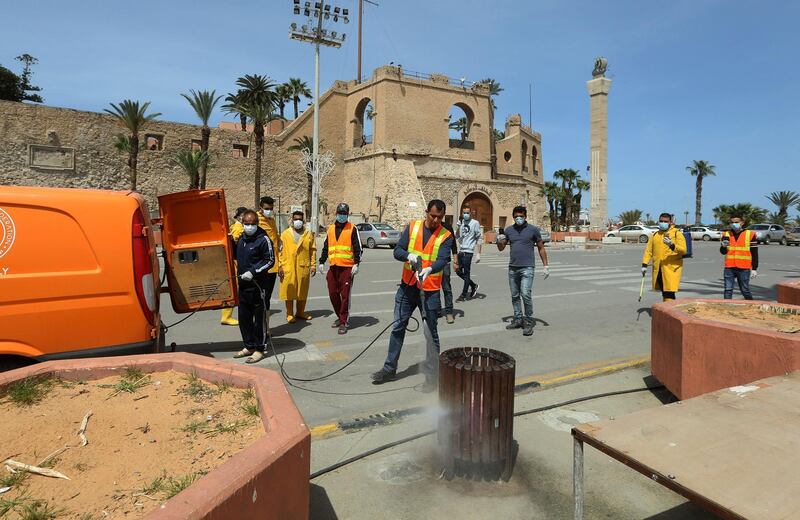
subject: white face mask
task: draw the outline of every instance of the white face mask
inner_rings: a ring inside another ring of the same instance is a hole
[[[268,210],[264,209],[266,210],[262,210],[264,217],[268,218],[272,217],[273,213],[273,210]]]
[[[301,220],[293,220],[292,226],[293,224],[294,229],[299,230],[303,228],[304,222]]]
[[[514,218],[515,222],[516,225],[521,226],[524,224],[526,219],[523,217],[519,216]]]
[[[258,226],[254,224],[245,224],[244,226],[243,224],[245,234],[249,236],[251,236],[255,234],[258,228]]]

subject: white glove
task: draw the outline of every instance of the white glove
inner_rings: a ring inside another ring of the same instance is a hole
[[[752,271],[751,269],[751,278],[755,278],[758,277],[758,273],[757,270],[753,269]]]
[[[251,271],[247,271],[240,275],[241,279],[245,281],[252,281],[254,277],[252,272]]]
[[[550,273],[549,266],[545,265],[544,268],[544,273],[543,278],[546,279],[549,277]]]
[[[474,254],[475,264],[480,263],[481,257],[480,253],[476,253]]]
[[[351,270],[351,276],[355,276],[358,272],[359,270],[359,264],[354,264]]]
[[[318,266],[318,271],[320,274],[324,274],[325,270],[325,265],[324,263],[320,263]]]
[[[417,255],[412,253],[408,253],[407,260],[410,264],[414,265],[418,261],[418,257]]]
[[[432,271],[432,267],[426,267],[416,274],[420,282],[424,281],[426,277],[430,275]]]
[[[728,247],[730,244],[729,240],[725,239],[723,240],[722,241],[722,246],[724,247]]]
[[[647,267],[642,267],[641,270],[642,276],[645,276],[647,271]]]
[[[497,242],[503,242],[507,241],[507,239],[506,235],[501,233],[502,234],[497,235]]]
[[[673,245],[673,241],[667,236],[665,235],[663,238],[663,243],[668,246],[672,246]]]

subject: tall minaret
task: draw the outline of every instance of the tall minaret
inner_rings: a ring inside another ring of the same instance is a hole
[[[594,230],[604,230],[608,220],[607,197],[607,166],[608,126],[608,95],[610,91],[612,81],[604,76],[608,61],[601,57],[596,60],[593,75],[593,79],[587,82],[587,87],[590,98],[590,190],[591,199],[590,214],[590,227]]]

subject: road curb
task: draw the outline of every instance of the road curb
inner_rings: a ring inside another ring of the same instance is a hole
[[[519,395],[537,389],[551,388],[636,367],[647,365],[650,361],[650,355],[638,356],[611,359],[602,361],[581,364],[562,370],[522,377],[515,380],[515,394]],[[310,428],[312,440],[319,440],[337,435],[350,433],[372,427],[383,426],[400,422],[407,417],[423,413],[425,407],[419,406],[405,409],[399,409],[373,414],[366,417],[358,417],[314,426]]]

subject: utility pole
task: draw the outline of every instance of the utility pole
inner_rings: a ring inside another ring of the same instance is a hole
[[[291,23],[290,38],[296,40],[314,44],[315,48],[315,68],[313,130],[313,150],[311,217],[311,228],[315,235],[319,229],[319,186],[320,182],[319,159],[319,82],[320,60],[320,44],[336,48],[340,48],[346,37],[344,33],[337,35],[336,31],[329,31],[323,28],[323,21],[333,18],[333,22],[337,22],[341,19],[346,25],[349,21],[349,14],[348,9],[340,9],[340,7],[334,7],[332,12],[330,3],[326,5],[325,0],[312,2],[307,0],[301,8],[300,0],[293,0],[293,11],[296,16],[302,14],[307,19],[307,23],[298,28],[297,23]],[[312,25],[312,15],[317,18],[316,25]]]
[[[365,0],[357,0],[359,1],[358,18],[358,40],[357,63],[357,83],[360,83],[362,78],[362,30],[363,8],[363,4]],[[369,3],[377,7],[379,4],[370,0],[366,0]]]

